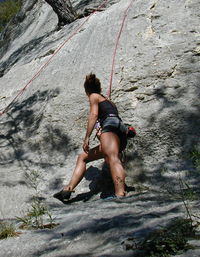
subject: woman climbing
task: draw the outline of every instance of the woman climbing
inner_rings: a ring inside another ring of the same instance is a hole
[[[75,168],[71,179],[69,183],[63,189],[63,190],[55,194],[54,197],[62,201],[68,200],[75,188],[79,183],[83,177],[86,171],[86,164],[92,161],[104,158],[110,169],[112,178],[114,184],[115,194],[116,197],[121,197],[125,196],[125,172],[119,157],[121,151],[125,149],[127,143],[126,132],[126,128],[118,114],[118,111],[115,105],[108,99],[101,94],[101,85],[99,80],[94,74],[90,73],[91,74],[87,75],[84,83],[85,92],[88,97],[90,105],[90,110],[88,118],[87,128],[83,145],[83,152],[78,156]],[[100,128],[97,128],[97,135],[99,139],[100,143],[99,145],[91,149],[90,150],[89,141],[90,137],[97,121],[100,123]]]

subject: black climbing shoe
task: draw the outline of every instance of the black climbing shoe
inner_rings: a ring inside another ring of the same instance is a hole
[[[72,192],[71,191],[67,191],[61,190],[61,191],[53,195],[53,197],[61,201],[62,202],[66,202],[64,201],[69,200],[70,197]]]

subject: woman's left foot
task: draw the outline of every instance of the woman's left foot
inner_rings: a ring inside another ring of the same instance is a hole
[[[122,199],[126,197],[126,195],[122,196],[120,196],[113,194],[107,194],[109,195],[105,195],[105,196],[101,198],[104,200],[109,200],[118,199]]]

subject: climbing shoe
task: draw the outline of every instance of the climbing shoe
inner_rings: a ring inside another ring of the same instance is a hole
[[[104,200],[112,200],[119,199],[123,199],[127,196],[117,196],[114,194],[109,194],[107,195],[102,196],[104,197],[100,197]]]
[[[70,199],[72,191],[67,191],[61,190],[61,191],[53,195],[53,197],[61,201],[61,202],[65,202],[65,201]]]

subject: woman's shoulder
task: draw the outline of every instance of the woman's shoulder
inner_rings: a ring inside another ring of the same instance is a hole
[[[102,101],[102,95],[97,93],[92,93],[92,95],[91,93],[89,97],[90,101],[98,101],[98,102]]]

